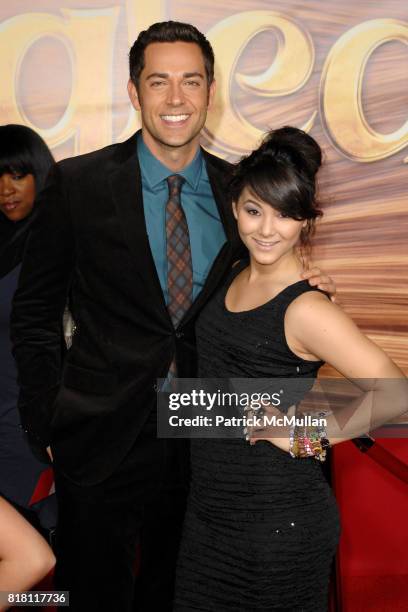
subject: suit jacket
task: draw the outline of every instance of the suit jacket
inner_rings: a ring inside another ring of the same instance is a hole
[[[33,445],[40,447],[52,443],[55,465],[74,481],[89,484],[103,480],[111,474],[133,445],[156,400],[157,378],[166,376],[170,364],[175,355],[180,378],[196,376],[195,318],[229,269],[240,247],[226,186],[232,165],[203,151],[210,182],[228,240],[215,260],[202,291],[175,331],[166,307],[149,244],[143,210],[141,179],[135,135],[124,143],[112,145],[95,152],[62,161],[53,168],[39,204],[40,213],[32,228],[28,241],[12,316],[12,332],[13,350],[19,370],[20,391],[19,406],[23,425]],[[73,344],[62,363],[61,357],[61,321],[68,294],[77,328]]]

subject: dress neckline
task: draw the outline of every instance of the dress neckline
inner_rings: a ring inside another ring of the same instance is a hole
[[[222,297],[222,303],[224,312],[230,315],[243,315],[252,313],[262,309],[268,306],[278,298],[282,296],[287,290],[302,283],[307,282],[304,280],[300,280],[292,283],[277,293],[274,297],[260,305],[250,309],[237,311],[232,311],[227,308],[226,303],[226,297],[229,289],[236,277],[241,271],[245,269],[245,266],[242,266],[242,263],[249,265],[248,261],[244,259],[242,262],[238,262],[233,270],[234,273],[230,281],[223,292]]]

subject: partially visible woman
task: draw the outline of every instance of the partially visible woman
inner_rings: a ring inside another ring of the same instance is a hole
[[[0,494],[21,510],[30,510],[29,503],[40,475],[48,466],[33,456],[21,429],[17,406],[18,393],[16,379],[16,370],[11,351],[9,324],[12,299],[16,288],[25,244],[35,213],[35,198],[44,185],[47,174],[54,161],[49,149],[41,137],[28,127],[20,125],[0,125],[0,365]],[[43,527],[48,528],[55,524],[56,512],[55,500],[50,501],[41,507]]]
[[[30,526],[10,504],[0,497],[0,612],[8,609],[12,604],[5,601],[7,592],[21,592],[29,589],[40,581],[51,571],[55,564],[55,558],[50,547],[35,529]]]
[[[250,256],[233,267],[225,283],[201,312],[196,327],[200,378],[205,379],[291,379],[295,381],[281,399],[280,412],[287,412],[294,403],[293,388],[308,390],[320,367],[327,361],[346,377],[352,379],[394,379],[406,393],[406,381],[403,374],[381,349],[364,336],[342,310],[332,303],[324,293],[302,280],[303,261],[316,218],[321,215],[316,199],[316,175],[321,163],[321,150],[316,141],[300,129],[286,127],[271,132],[259,148],[237,165],[231,188],[233,209],[241,238]],[[192,439],[191,444],[191,484],[178,565],[174,611],[179,612],[199,611],[269,612],[273,610],[312,612],[327,610],[330,569],[340,533],[339,517],[334,497],[321,469],[321,463],[328,445],[367,431],[367,410],[361,410],[362,420],[355,428],[344,428],[345,436],[332,437],[320,428],[296,427],[286,435],[266,436],[252,445],[243,439]],[[297,402],[304,396],[296,390]]]

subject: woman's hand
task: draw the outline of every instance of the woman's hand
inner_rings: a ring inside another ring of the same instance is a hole
[[[289,452],[289,442],[290,426],[286,424],[279,424],[285,415],[276,407],[270,404],[263,403],[262,408],[258,410],[250,409],[245,411],[248,423],[246,437],[250,445],[252,445],[261,440],[267,441],[278,447],[285,452]],[[291,406],[288,411],[287,416],[291,416],[295,414],[296,406]]]

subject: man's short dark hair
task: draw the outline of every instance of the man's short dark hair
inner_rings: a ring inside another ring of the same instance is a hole
[[[149,44],[156,43],[188,42],[197,44],[201,49],[203,56],[208,85],[210,85],[214,79],[214,54],[211,45],[204,35],[193,25],[185,23],[172,21],[154,23],[146,30],[141,32],[131,48],[129,55],[129,64],[130,78],[135,86],[138,88],[140,75],[144,67],[144,53],[146,48]]]

